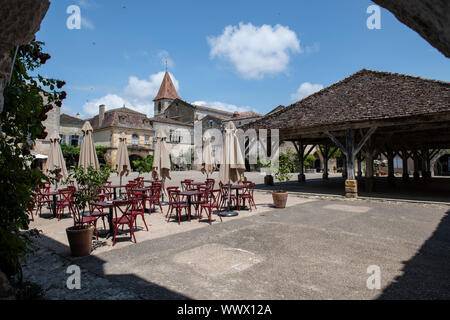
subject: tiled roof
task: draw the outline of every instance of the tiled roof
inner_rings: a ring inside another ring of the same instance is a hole
[[[233,116],[233,113],[231,112],[226,111],[214,108],[206,107],[204,106],[192,105],[194,108],[202,111],[218,113],[229,117]]]
[[[157,95],[153,100],[154,101],[161,99],[171,99],[173,100],[179,98],[175,88],[168,72],[166,72],[164,76],[163,80]]]
[[[193,125],[191,124],[184,123],[173,119],[167,118],[148,118],[153,122],[157,122],[171,124],[184,126],[193,127]]]
[[[431,114],[450,110],[450,82],[432,80],[406,75],[368,70],[364,69],[336,83],[295,103],[276,112],[265,116],[247,126],[254,128],[299,128],[355,122]]]
[[[248,112],[234,113],[232,118],[230,119],[226,119],[223,121],[229,121],[242,120],[259,118],[263,117],[263,115],[252,111],[246,111]]]
[[[65,114],[61,114],[60,117],[60,124],[62,125],[66,124],[73,125],[73,124],[82,126],[87,120],[85,120],[75,117]]]
[[[150,120],[145,114],[135,111],[125,107],[114,109],[105,112],[103,122],[101,126],[99,126],[99,114],[90,119],[89,120],[94,130],[110,127],[121,127],[131,129],[143,129],[152,130],[151,126],[145,124],[144,120]],[[120,119],[122,116],[126,117],[125,122],[121,124]]]

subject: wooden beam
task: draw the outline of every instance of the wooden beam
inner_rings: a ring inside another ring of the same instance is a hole
[[[341,151],[346,157],[347,155],[347,151],[346,149],[337,138],[328,131],[325,131],[325,133],[332,141]]]
[[[305,160],[312,151],[314,149],[315,145],[311,145],[310,148],[306,153],[305,155],[304,153],[304,158]]]
[[[372,127],[374,128],[370,128],[369,130],[362,139],[357,146],[353,152],[353,156],[354,156],[358,153],[367,141],[377,129],[377,127]]]

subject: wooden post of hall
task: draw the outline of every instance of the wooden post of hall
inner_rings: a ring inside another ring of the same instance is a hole
[[[345,189],[346,193],[345,196],[349,198],[354,198],[358,196],[358,188],[357,181],[355,178],[355,157],[377,129],[377,127],[371,127],[365,134],[360,142],[355,146],[355,135],[354,131],[350,128],[346,128],[345,134],[346,146],[344,147],[340,141],[328,131],[325,131],[325,133],[332,141],[342,152],[345,156],[346,162],[346,174],[347,178],[345,182]]]
[[[385,155],[386,155],[388,162],[388,177],[387,179],[389,184],[391,185],[395,185],[395,177],[394,164],[395,152],[388,150]]]
[[[328,170],[328,161],[330,156],[329,151],[329,147],[330,146],[326,145],[322,148],[320,148],[320,150],[324,159],[324,163],[323,168],[324,166],[322,178],[325,180],[327,180],[329,179]]]
[[[346,172],[347,174],[345,184],[346,197],[351,198],[356,198],[358,194],[358,188],[357,181],[355,178],[355,135],[352,129],[348,128],[345,133],[346,139]]]
[[[420,179],[419,166],[419,154],[417,150],[416,149],[413,153],[414,167],[414,171],[413,176],[415,181],[418,181]]]
[[[406,149],[403,149],[401,152],[402,162],[403,170],[402,181],[405,182],[409,181],[408,160],[409,156],[409,155]]]
[[[294,144],[296,147],[298,155],[299,161],[299,170],[298,181],[301,182],[305,182],[306,180],[306,178],[304,172],[304,156],[305,146],[302,140],[299,140],[298,143],[298,147],[294,141]]]
[[[357,158],[358,162],[357,167],[357,177],[360,178],[362,177],[362,154],[360,153],[358,153]]]
[[[365,190],[368,192],[372,192],[374,189],[375,184],[374,171],[373,161],[374,159],[375,150],[374,150],[372,142],[370,142],[364,152],[365,158],[366,171]]]

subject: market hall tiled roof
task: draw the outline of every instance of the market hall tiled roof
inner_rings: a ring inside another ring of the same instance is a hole
[[[442,112],[450,112],[450,82],[431,80],[413,76],[386,72],[374,71],[364,69],[291,105],[268,115],[245,126],[257,129],[261,128],[265,129],[276,128],[280,129],[301,128],[330,125],[344,124],[348,123],[426,115]]]

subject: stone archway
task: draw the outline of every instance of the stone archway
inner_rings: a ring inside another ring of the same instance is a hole
[[[137,160],[142,160],[143,158],[142,156],[135,154],[131,154],[130,153],[129,158],[131,169],[133,172],[136,171],[137,171],[137,169],[133,162]]]
[[[431,159],[430,164],[432,176],[441,175],[442,173],[442,167],[440,167],[439,159],[440,159],[445,156],[450,155],[450,150],[448,149],[444,149],[439,152]],[[447,168],[448,171],[450,168]]]

